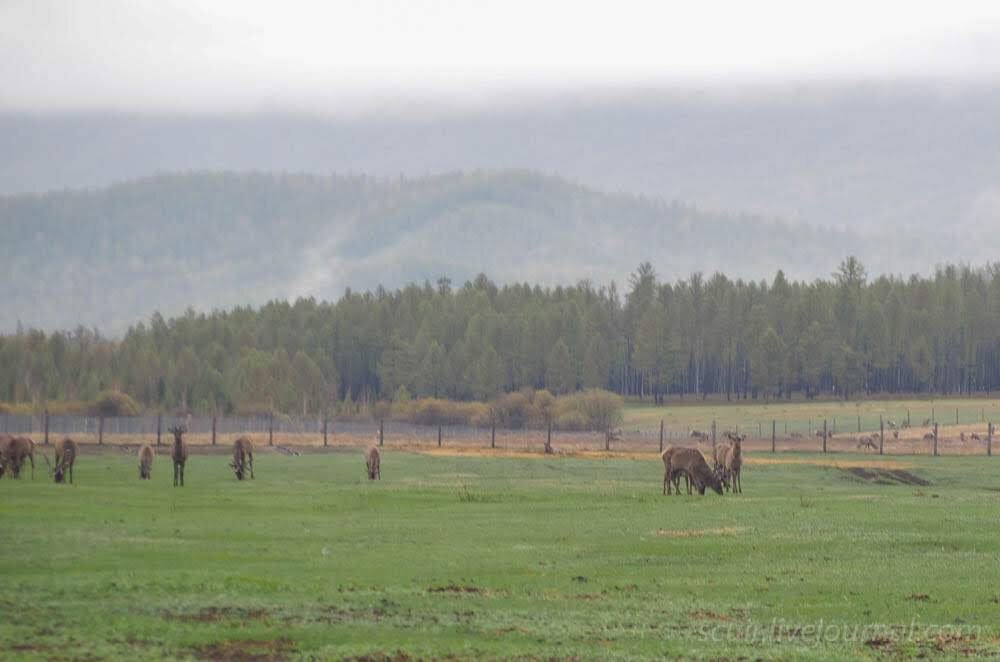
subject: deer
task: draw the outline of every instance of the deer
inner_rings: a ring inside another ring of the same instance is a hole
[[[732,436],[731,439],[733,443],[726,453],[723,464],[722,471],[723,481],[729,488],[732,493],[742,493],[741,479],[742,457],[742,443],[746,435],[740,436]]]
[[[8,440],[4,449],[2,462],[5,472],[9,470],[11,478],[15,479],[20,477],[20,472],[26,458],[31,462],[31,475],[34,480],[34,461],[33,456],[35,444],[30,438],[24,437],[13,437]]]
[[[971,440],[974,441],[981,441],[981,436],[977,433],[973,432],[972,434],[971,432]]]
[[[251,440],[246,437],[241,437],[235,440],[233,447],[233,459],[230,465],[233,469],[238,480],[242,481],[245,476],[247,468],[249,468],[250,478],[254,479],[253,464],[253,445]]]
[[[76,442],[67,437],[54,443],[55,465],[49,464],[47,456],[42,452],[42,456],[48,466],[55,483],[64,483],[67,473],[71,484],[73,483],[73,467],[78,450]]]
[[[719,473],[711,470],[700,451],[690,448],[670,446],[660,455],[664,465],[663,494],[671,494],[670,486],[671,482],[679,495],[679,479],[682,474],[686,477],[688,484],[688,493],[691,494],[692,484],[700,495],[704,495],[706,487],[710,487],[718,494],[723,494],[722,480]]]
[[[870,450],[877,450],[877,445],[873,437],[868,436],[864,436],[859,438],[857,445],[857,449],[864,449],[866,453]]]
[[[12,438],[9,434],[0,434],[0,477],[1,479],[4,473],[5,459],[7,448]]]
[[[151,471],[155,456],[155,452],[152,446],[148,444],[143,444],[138,454],[139,460],[139,476],[141,480],[149,480],[151,477]]]
[[[184,486],[184,469],[188,454],[187,446],[183,439],[183,435],[186,431],[186,427],[182,426],[170,427],[169,431],[174,435],[174,441],[171,455],[172,457],[174,469],[174,486]]]
[[[365,453],[367,473],[369,480],[373,480],[380,479],[380,463],[381,459],[380,452],[376,446],[370,446]]]

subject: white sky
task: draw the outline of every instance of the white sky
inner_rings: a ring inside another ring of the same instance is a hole
[[[355,113],[390,102],[410,101],[461,105],[494,105],[560,88],[604,91],[639,86],[859,79],[1000,79],[1000,1],[855,1],[823,2],[771,0],[651,2],[620,0],[596,3],[579,0],[363,0],[358,2],[121,0],[0,0],[0,109],[37,110],[65,109],[202,110],[306,109],[323,112]]]

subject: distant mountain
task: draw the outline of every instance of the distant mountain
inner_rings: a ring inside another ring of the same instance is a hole
[[[721,88],[637,92],[635,96],[572,98],[515,109],[458,113],[419,107],[386,106],[382,115],[348,118],[271,114],[158,116],[90,113],[86,114],[0,115],[0,194],[97,186],[164,172],[209,170],[365,173],[380,177],[420,177],[447,172],[520,168],[561,175],[603,191],[619,191],[685,201],[701,208],[735,210],[827,227],[921,233],[919,244],[952,250],[945,256],[920,250],[924,260],[982,259],[988,252],[978,240],[959,250],[924,233],[945,227],[959,231],[1000,230],[1000,87],[994,85],[872,84],[763,85],[742,91]]]
[[[556,285],[588,278],[598,285],[624,281],[641,261],[650,260],[662,277],[670,279],[721,270],[731,277],[770,277],[779,267],[795,279],[830,273],[847,253],[866,259],[893,259],[901,272],[912,268],[912,261],[896,258],[907,250],[905,242],[874,241],[849,232],[783,223],[752,216],[705,212],[689,205],[624,194],[604,194],[558,178],[522,171],[460,173],[415,179],[249,173],[194,173],[157,176],[103,188],[0,197],[0,272],[4,277],[3,331],[17,324],[63,329],[82,324],[113,333],[157,310],[169,315],[190,307],[202,310],[301,296],[336,299],[349,287],[358,290],[449,277],[459,283],[483,271],[499,282],[526,282]]]

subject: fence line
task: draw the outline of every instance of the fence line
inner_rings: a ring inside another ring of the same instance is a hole
[[[231,443],[233,435],[248,435],[264,446],[269,443],[312,446],[375,443],[391,446],[405,445],[540,450],[550,438],[554,450],[597,450],[657,452],[666,444],[698,445],[704,449],[725,440],[727,433],[745,435],[749,452],[870,452],[893,455],[926,454],[991,454],[994,428],[990,420],[963,424],[959,415],[961,430],[938,421],[929,427],[890,428],[882,417],[871,430],[855,417],[854,425],[844,425],[844,417],[803,421],[771,419],[723,426],[716,421],[684,428],[659,421],[653,426],[599,432],[478,427],[463,425],[427,425],[392,421],[325,419],[321,417],[292,418],[264,416],[223,417],[181,417],[167,416],[107,417],[72,415],[22,415],[0,414],[0,433],[30,436],[40,443],[69,435],[83,443],[132,444],[156,442],[159,430],[160,442],[169,443],[169,427],[184,424],[192,444]]]

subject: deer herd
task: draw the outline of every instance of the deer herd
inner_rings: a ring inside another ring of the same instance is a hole
[[[0,478],[6,475],[13,479],[18,479],[27,461],[31,467],[31,476],[34,480],[34,459],[36,443],[28,437],[0,434]],[[55,483],[73,482],[73,468],[78,452],[78,444],[68,437],[54,443],[54,463],[50,463],[47,454],[40,452],[48,467]],[[254,444],[249,438],[242,436],[233,442],[232,459],[228,466],[233,470],[237,480],[254,479]],[[168,428],[174,439],[171,449],[171,458],[174,472],[173,485],[183,487],[185,467],[188,457],[188,446],[183,436],[187,431],[183,425]],[[150,480],[156,454],[153,446],[147,443],[138,448],[138,468],[140,480]],[[381,452],[373,445],[365,450],[366,474],[371,481],[381,479]]]
[[[710,468],[701,451],[695,448],[668,446],[661,455],[664,466],[663,495],[672,494],[671,486],[678,496],[680,492],[680,478],[684,477],[688,495],[692,494],[692,488],[703,496],[707,487],[719,494],[723,494],[724,489],[734,493],[741,493],[742,443],[747,436],[726,432],[728,441],[714,446],[712,457],[713,466]],[[705,436],[698,434],[699,440]]]

